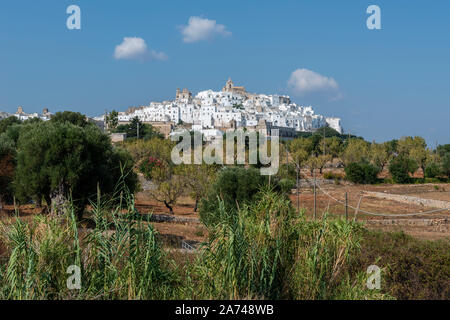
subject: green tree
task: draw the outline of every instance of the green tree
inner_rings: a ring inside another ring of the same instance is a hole
[[[129,124],[125,124],[117,126],[114,132],[126,133],[128,138],[151,139],[155,137],[163,139],[163,137],[154,127],[148,124],[143,124],[141,120],[137,116],[132,119]]]
[[[403,155],[401,155],[391,160],[389,167],[389,171],[392,177],[396,183],[407,183],[411,181],[411,175],[416,171],[418,167],[415,161]]]
[[[267,176],[262,176],[259,170],[254,168],[247,169],[240,167],[225,167],[218,173],[218,177],[216,181],[211,187],[206,198],[202,199],[200,207],[200,217],[206,225],[214,224],[218,221],[219,217],[214,216],[213,212],[215,212],[221,200],[223,200],[225,207],[229,210],[235,211],[239,208],[244,206],[248,203],[252,201],[260,189],[261,186],[267,183]]]
[[[385,143],[380,144],[373,142],[370,146],[370,162],[381,169],[382,172],[384,168],[389,161],[390,157],[387,144]]]
[[[213,183],[216,176],[216,169],[214,166],[206,164],[198,165],[192,164],[194,165],[186,165],[182,166],[180,170],[185,178],[187,187],[188,187],[190,196],[195,201],[194,212],[196,212],[198,207],[199,202],[201,199],[206,197],[209,189]]]
[[[14,175],[16,150],[14,142],[10,139],[4,133],[0,135],[0,211],[2,208],[2,201],[5,199],[9,200],[12,196],[12,183]]]
[[[444,154],[450,153],[450,144],[445,144],[447,145],[440,145],[438,146],[436,151],[439,156],[442,157],[446,155]]]
[[[151,192],[152,197],[156,200],[163,203],[169,210],[171,214],[174,214],[173,207],[176,203],[178,199],[185,191],[186,184],[183,178],[179,176],[174,176],[167,180],[162,182],[158,184],[157,188]]]
[[[369,163],[365,162],[358,163],[350,163],[345,167],[346,179],[354,183],[363,184],[372,184],[377,182],[377,178],[379,171],[380,173],[380,168]]]
[[[106,121],[108,128],[109,131],[114,131],[118,125],[118,112],[114,110],[113,109],[106,117]]]
[[[351,163],[358,163],[368,161],[369,157],[369,146],[367,142],[361,139],[350,139],[340,157],[345,166]]]
[[[76,112],[69,111],[65,111],[63,112],[58,112],[51,117],[50,122],[55,123],[70,123],[76,126],[83,127],[83,128],[91,124],[87,121],[86,116],[80,113]]]
[[[427,157],[429,156],[429,151],[425,149],[427,146],[425,140],[421,137],[415,136],[417,137],[405,137],[401,138],[398,142],[398,147],[397,147],[399,155],[407,157],[415,161],[417,165],[421,168],[424,173],[427,161]]]
[[[342,141],[340,138],[336,137],[333,137],[329,138],[325,138],[325,146],[322,140],[321,146],[320,153],[330,154],[332,157],[332,159],[339,157],[343,150]]]
[[[15,124],[19,124],[23,123],[17,118],[18,117],[13,116],[0,120],[0,134],[3,133],[5,133],[9,127]]]
[[[450,153],[446,153],[442,158],[441,162],[441,166],[442,174],[450,178]]]
[[[95,198],[98,186],[103,194],[113,194],[118,178],[124,175],[125,183],[132,194],[137,186],[137,180],[135,174],[131,172],[133,165],[131,157],[119,149],[113,149],[109,137],[104,134],[95,126],[80,127],[67,122],[53,122],[40,123],[21,133],[18,144],[17,167],[14,181],[15,191],[19,199],[25,200],[31,198],[39,203],[43,197],[47,203],[60,212],[60,204],[65,203],[71,198],[79,218],[81,218],[85,207],[89,200]]]

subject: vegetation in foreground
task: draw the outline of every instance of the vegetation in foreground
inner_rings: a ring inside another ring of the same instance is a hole
[[[450,150],[446,144],[433,151],[427,149],[422,138],[408,138],[382,144],[368,143],[361,139],[314,134],[307,138],[296,138],[285,146],[293,163],[282,166],[278,175],[268,179],[243,166],[233,168],[202,164],[197,166],[174,166],[170,159],[171,141],[162,139],[150,129],[149,134],[124,143],[124,149],[112,145],[108,137],[77,113],[59,113],[51,122],[4,120],[0,122],[0,200],[34,202],[36,206],[46,205],[56,209],[50,215],[34,217],[31,222],[21,218],[1,224],[0,249],[0,299],[384,299],[449,298],[449,243],[420,242],[401,234],[372,233],[357,223],[324,216],[319,220],[310,221],[294,210],[286,195],[294,185],[297,166],[320,171],[331,161],[339,159],[346,170],[346,178],[356,183],[376,183],[379,171],[387,165],[394,181],[411,182],[414,171],[420,166],[428,179],[447,179]],[[155,199],[165,204],[170,211],[180,195],[187,192],[200,206],[200,218],[208,229],[209,239],[197,252],[196,257],[183,264],[176,263],[162,247],[151,224],[139,220],[132,195],[138,186],[133,168],[155,184],[150,192]],[[366,269],[371,263],[382,267],[382,290],[368,290],[366,286]],[[81,266],[82,285],[80,290],[68,290],[66,269],[71,265]],[[80,228],[79,222],[88,202],[91,208],[92,228]],[[121,188],[110,188],[121,174]]]
[[[112,211],[100,200],[92,204],[95,227],[91,229],[78,229],[73,208],[63,216],[36,216],[29,224],[18,218],[11,224],[2,224],[2,241],[7,249],[7,260],[0,268],[0,298],[7,299],[200,299],[257,299],[331,299],[335,298],[372,299],[389,297],[377,291],[368,290],[365,285],[365,269],[352,275],[345,267],[359,248],[361,225],[340,220],[332,221],[325,217],[321,221],[309,222],[295,212],[284,195],[263,189],[258,196],[258,200],[235,211],[227,211],[222,201],[218,209],[219,220],[208,227],[211,239],[198,251],[198,258],[180,270],[164,252],[151,225],[134,219],[136,215],[132,197],[126,197],[127,213],[122,213],[119,207]],[[81,266],[82,282],[81,290],[67,290],[67,268],[71,265]]]
[[[73,208],[62,216],[36,216],[30,223],[18,218],[11,223],[1,223],[1,241],[6,250],[0,268],[0,299],[393,299],[449,299],[449,243],[420,242],[402,234],[369,233],[360,223],[330,218],[326,214],[319,220],[311,221],[295,211],[285,195],[263,187],[255,197],[255,201],[246,202],[239,208],[227,209],[223,201],[219,200],[215,220],[206,222],[210,239],[198,249],[195,259],[177,265],[161,244],[151,224],[138,219],[132,196],[121,198],[123,204],[111,209],[109,201],[100,197],[92,206],[93,228],[78,228]],[[366,285],[367,278],[366,269],[371,263],[382,267],[382,290],[369,290]],[[81,269],[81,290],[67,289],[67,267],[77,264]]]

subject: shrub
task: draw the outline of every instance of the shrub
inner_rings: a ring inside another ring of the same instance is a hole
[[[356,257],[352,264],[351,272],[356,272],[363,269],[377,261],[375,264],[386,270],[381,279],[381,291],[402,300],[428,299],[433,300],[438,299],[447,300],[450,296],[450,256],[450,243],[443,241],[429,241],[416,239],[401,232],[383,232],[366,230],[361,241],[361,251]]]
[[[286,178],[295,180],[297,172],[295,164],[290,163],[288,164],[281,164],[277,176],[281,178]]]
[[[438,176],[441,172],[441,170],[438,164],[434,163],[431,163],[426,167],[425,172],[424,174],[426,178],[434,178]]]
[[[285,178],[286,179],[281,179],[278,183],[280,187],[282,192],[286,194],[290,194],[292,189],[296,186],[296,182],[295,181],[291,179]]]
[[[146,179],[152,179],[152,172],[156,167],[160,168],[164,165],[162,161],[161,160],[151,156],[150,157],[143,159],[139,167],[140,172],[143,174]]]
[[[337,173],[333,173],[332,171],[328,171],[323,174],[324,179],[326,179],[338,181],[343,179],[343,177],[342,175]]]
[[[410,174],[413,174],[417,170],[418,166],[415,161],[404,156],[398,156],[391,161],[389,167],[389,171],[395,183],[409,183],[411,180]]]
[[[234,211],[238,209],[238,206],[242,206],[246,203],[250,202],[258,192],[261,186],[267,182],[267,177],[260,174],[260,170],[253,168],[246,169],[239,167],[228,167],[220,170],[217,180],[212,187],[206,198],[201,200],[200,213],[200,217],[205,224],[208,225],[217,221],[216,217],[214,217],[214,213],[219,204],[219,200],[222,199],[226,210],[230,210]]]
[[[441,164],[441,170],[442,174],[450,178],[450,152],[448,152],[442,157]]]
[[[362,162],[358,163],[351,163],[345,167],[345,171],[346,175],[346,179],[354,183],[363,184],[372,184],[377,182],[377,176],[380,171],[379,168],[366,162]]]

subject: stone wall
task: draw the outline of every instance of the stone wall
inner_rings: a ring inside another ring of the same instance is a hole
[[[450,202],[438,200],[420,198],[411,196],[392,194],[377,192],[366,191],[365,193],[366,195],[382,199],[398,201],[398,202],[423,206],[442,209],[450,208]]]

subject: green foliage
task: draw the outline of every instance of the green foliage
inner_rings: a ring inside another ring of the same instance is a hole
[[[52,116],[50,122],[55,123],[69,123],[83,128],[91,124],[86,120],[86,116],[78,112],[66,111],[62,112],[58,112]]]
[[[152,179],[152,173],[157,167],[161,167],[164,166],[163,162],[160,160],[151,156],[147,158],[142,160],[139,166],[139,171],[143,174],[145,178],[149,180]]]
[[[370,156],[369,144],[365,141],[361,139],[350,139],[347,144],[341,155],[341,159],[345,165],[352,163],[356,163],[365,162],[369,161]]]
[[[287,164],[283,163],[285,164],[280,164],[280,166],[277,176],[282,179],[284,178],[296,180],[296,176],[297,172],[295,164],[291,163]]]
[[[0,135],[0,204],[4,200],[11,200],[13,196],[12,191],[12,184],[16,162],[15,161],[16,151],[14,142],[4,133]]]
[[[262,185],[267,184],[267,177],[261,175],[259,170],[253,168],[247,169],[239,167],[228,167],[221,170],[216,181],[212,187],[206,198],[202,200],[200,208],[200,218],[206,225],[215,224],[218,218],[215,215],[215,209],[219,206],[219,201],[223,201],[226,210],[234,211],[245,204],[253,200]]]
[[[5,133],[9,127],[15,124],[21,124],[21,122],[17,117],[13,116],[0,120],[0,134]]]
[[[369,163],[365,162],[361,162],[359,163],[352,163],[348,164],[345,168],[346,179],[354,183],[363,184],[373,184],[378,181],[377,176],[381,169]]]
[[[129,124],[125,124],[117,126],[113,131],[127,134],[127,138],[136,138],[148,140],[156,137],[161,139],[164,137],[158,131],[154,129],[151,125],[142,123],[137,116],[131,120]]]
[[[437,153],[440,157],[444,157],[445,155],[450,153],[450,144],[445,144],[447,145],[439,145],[437,148]]]
[[[224,202],[220,201],[214,210],[218,222],[208,226],[209,239],[196,265],[198,276],[197,292],[202,298],[225,299],[379,299],[388,297],[377,292],[367,289],[363,271],[350,275],[345,268],[348,264],[352,255],[358,252],[361,226],[355,223],[341,220],[329,221],[325,215],[322,221],[308,221],[302,215],[298,215],[293,209],[289,200],[279,193],[264,189],[257,194],[254,201],[240,207],[237,213],[226,209]]]
[[[438,164],[434,163],[431,163],[426,167],[425,172],[425,177],[428,178],[434,178],[438,176],[441,172],[441,170]]]
[[[126,175],[130,190],[134,191],[137,184],[137,179],[131,171],[133,165],[131,157],[122,150],[113,148],[108,136],[104,135],[96,126],[79,127],[67,122],[63,123],[55,122],[40,123],[21,133],[18,144],[17,167],[14,182],[16,196],[23,201],[31,198],[39,202],[43,197],[49,205],[52,200],[50,195],[56,193],[68,199],[72,198],[80,214],[91,197],[95,196],[98,184],[105,193],[111,193],[118,178],[125,172],[130,173]]]
[[[324,136],[324,130],[325,132],[325,137],[327,138],[336,137],[342,140],[348,139],[349,137],[352,138],[357,138],[361,139],[361,137],[358,137],[354,135],[342,134],[338,133],[336,130],[329,127],[321,127],[323,128],[319,128],[316,132],[297,132],[297,137],[308,138],[314,135],[316,135],[322,137]]]
[[[118,125],[118,112],[114,110],[113,109],[106,117],[106,122],[109,130],[111,131],[115,129]]]
[[[73,208],[67,219],[48,216],[36,216],[30,223],[26,223],[19,218],[11,225],[0,224],[1,236],[8,247],[8,260],[4,268],[0,268],[0,299],[132,299],[168,299],[180,296],[175,293],[179,283],[178,275],[171,269],[171,260],[167,259],[157,238],[157,233],[151,225],[130,219],[136,212],[132,198],[128,193],[123,199],[128,209],[126,215],[122,215],[120,206],[111,212],[109,204],[100,201],[92,203],[95,226],[84,238],[79,236]],[[70,265],[75,265],[81,268],[81,290],[68,290],[66,281],[70,275],[65,272]]]
[[[296,181],[288,178],[284,178],[279,181],[278,184],[280,187],[282,192],[286,194],[290,194],[292,189],[296,186]]]
[[[441,168],[442,174],[450,178],[450,153],[446,153],[442,158],[441,163]]]
[[[338,181],[342,180],[344,178],[341,174],[332,172],[333,171],[328,171],[323,174],[324,179],[326,179]]]
[[[450,292],[450,243],[443,241],[429,241],[416,239],[403,233],[395,232],[386,232],[364,231],[361,243],[361,250],[352,263],[351,272],[357,272],[374,263],[386,271],[382,274],[381,291],[402,300],[418,300],[423,299],[438,300],[448,300]]]
[[[389,167],[389,171],[395,183],[407,183],[411,181],[410,173],[411,175],[416,171],[418,167],[416,162],[404,156],[399,156],[391,160]]]

